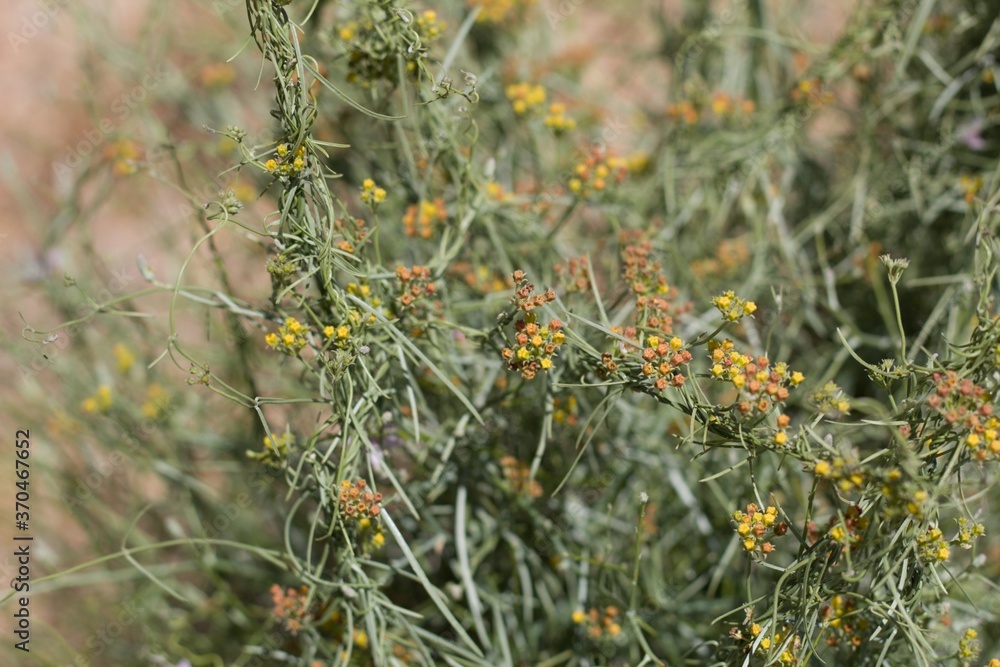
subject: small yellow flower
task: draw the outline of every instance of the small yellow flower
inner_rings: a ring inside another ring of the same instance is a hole
[[[345,326],[339,326],[336,331],[337,337],[342,340],[347,339],[350,335],[350,331],[349,327]]]
[[[797,372],[793,372],[789,379],[792,384],[797,386],[805,379],[804,375],[800,372],[796,371]]]
[[[774,441],[776,445],[782,446],[786,444],[788,438],[786,433],[782,432],[777,432],[774,437]]]
[[[327,326],[323,328],[323,333],[326,338],[331,338],[336,334],[336,329],[332,326]]]
[[[117,343],[114,348],[114,353],[116,360],[118,371],[123,374],[127,372],[134,365],[135,358],[130,349],[122,343]]]
[[[265,336],[265,341],[268,346],[272,348],[278,347],[279,340],[277,334],[273,333],[270,333]]]
[[[828,477],[831,472],[831,468],[830,464],[826,461],[818,461],[815,466],[814,471],[817,476],[824,477]]]
[[[586,618],[586,614],[582,610],[578,609],[572,613],[572,620],[575,624],[579,624],[583,623]]]

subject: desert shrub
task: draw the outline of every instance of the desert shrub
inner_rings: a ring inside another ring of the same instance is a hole
[[[195,235],[170,274],[141,258],[142,289],[93,297],[83,276],[43,288],[67,326],[26,326],[23,337],[45,347],[68,335],[74,345],[50,370],[67,380],[45,427],[51,438],[81,442],[75,455],[49,463],[68,515],[85,528],[98,560],[39,581],[39,588],[116,582],[141,619],[126,638],[101,644],[101,652],[140,664],[441,665],[917,664],[986,662],[997,651],[996,568],[987,551],[1000,428],[992,403],[1000,380],[1000,328],[996,314],[996,32],[985,0],[860,3],[836,41],[821,45],[792,30],[799,14],[744,0],[717,10],[692,2],[681,17],[623,2],[624,22],[643,42],[626,52],[632,63],[670,68],[646,86],[668,90],[665,104],[645,103],[635,91],[615,106],[591,98],[574,58],[546,60],[545,35],[589,24],[586,5],[483,0],[423,5],[372,0],[343,4],[247,0],[243,68],[201,70],[204,84],[261,76],[257,90],[221,91],[204,112],[183,109],[192,91],[169,91],[166,103],[181,110],[167,136],[205,118],[229,152],[210,161],[172,146],[154,157],[125,142],[76,176],[78,184],[148,178],[173,185],[201,207],[184,218]],[[206,203],[192,184],[217,166],[223,191]],[[27,372],[24,395],[39,402],[44,384]],[[54,663],[97,659],[91,647]],[[67,208],[85,227],[85,206]],[[234,119],[233,100],[251,112]],[[149,323],[143,303],[163,316]]]

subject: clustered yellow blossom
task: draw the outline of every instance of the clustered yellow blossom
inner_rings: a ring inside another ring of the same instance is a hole
[[[944,538],[942,531],[937,526],[929,526],[925,531],[917,536],[917,545],[920,558],[927,563],[944,562],[948,560],[950,556],[950,549],[949,544]]]
[[[308,329],[294,317],[288,317],[276,333],[270,333],[265,336],[265,341],[268,346],[289,355],[295,355],[305,347],[307,343],[305,335]]]
[[[862,533],[869,527],[869,519],[863,516],[860,505],[853,504],[845,511],[843,522],[836,516],[831,519],[828,534],[830,538],[839,543],[852,546],[860,543],[863,539]]]
[[[530,468],[523,462],[512,456],[507,455],[500,459],[500,465],[505,479],[515,493],[522,493],[527,495],[531,498],[539,498],[542,494],[542,488],[536,480],[530,478]]]
[[[573,171],[574,175],[568,183],[569,190],[577,197],[583,199],[594,197],[606,191],[610,183],[620,184],[627,177],[628,168],[625,160],[598,148],[592,148],[582,161],[576,164]]]
[[[553,359],[558,349],[565,342],[565,334],[561,331],[562,323],[553,317],[547,325],[539,325],[534,310],[555,299],[555,294],[551,289],[541,294],[534,294],[534,285],[528,281],[524,272],[518,269],[512,276],[515,283],[515,295],[512,300],[518,310],[525,314],[514,323],[515,333],[515,348],[503,347],[502,356],[507,363],[510,370],[520,372],[525,379],[533,379],[539,370],[548,371],[553,367]]]
[[[287,143],[280,143],[275,150],[275,157],[268,159],[264,164],[265,170],[270,174],[274,175],[284,182],[293,177],[298,177],[306,167],[307,161],[304,146],[300,146],[292,152]]]
[[[522,14],[524,10],[535,4],[538,0],[467,0],[471,9],[477,7],[481,8],[476,20],[480,22],[500,23],[512,17]]]
[[[554,266],[554,271],[565,291],[569,293],[577,292],[586,293],[591,291],[591,279],[589,269],[589,264],[585,256],[577,258],[571,258],[564,264],[561,263]]]
[[[973,522],[971,526],[969,521],[965,517],[961,517],[956,520],[959,526],[959,531],[954,541],[957,546],[964,549],[970,549],[974,541],[985,534],[985,526],[980,523]]]
[[[381,512],[381,504],[383,497],[381,493],[373,493],[367,489],[367,482],[362,479],[358,479],[353,482],[347,480],[341,481],[339,496],[339,506],[341,514],[347,521],[360,521],[377,518]]]
[[[845,494],[855,490],[861,490],[867,479],[865,471],[855,464],[848,463],[841,457],[835,457],[830,460],[820,460],[815,463],[814,472],[816,476],[828,479],[836,483],[837,488]]]
[[[735,350],[734,343],[729,339],[719,342],[713,339],[707,344],[712,364],[710,375],[717,380],[731,383],[738,391],[738,398],[734,409],[743,416],[754,416],[765,414],[784,403],[789,396],[790,390],[804,381],[804,376],[798,371],[790,371],[785,363],[781,362],[772,365],[767,356],[752,357]],[[777,428],[774,437],[774,444],[780,446],[788,444],[787,429],[790,421],[787,415],[779,414],[776,419]]]
[[[983,180],[981,176],[961,175],[959,181],[960,188],[963,193],[963,199],[967,204],[971,204],[975,199],[983,184]]]
[[[573,623],[584,629],[585,636],[592,640],[599,640],[603,638],[614,638],[621,634],[621,627],[617,621],[620,611],[614,606],[607,606],[602,610],[593,607],[586,612],[580,609],[575,610],[572,615]]]
[[[965,660],[974,659],[979,655],[981,648],[978,638],[978,633],[974,628],[969,628],[963,634],[959,641],[959,645],[957,655],[958,659]]]
[[[137,173],[142,153],[140,147],[136,142],[123,138],[115,141],[106,148],[103,153],[104,158],[112,163],[112,171],[115,176],[122,177]]]
[[[266,435],[263,439],[264,451],[257,452],[249,450],[246,453],[247,457],[261,463],[277,467],[282,461],[286,459],[290,445],[294,442],[294,437],[289,433],[285,433],[281,435]]]
[[[544,120],[546,127],[553,131],[557,136],[572,130],[576,127],[576,122],[573,118],[566,116],[566,106],[562,103],[552,103]]]
[[[771,505],[762,512],[755,503],[751,503],[746,506],[746,512],[738,510],[732,514],[732,518],[736,525],[735,529],[740,538],[743,549],[749,553],[757,553],[764,557],[775,549],[771,540],[784,535],[787,531],[788,527],[786,523],[777,521],[777,509]]]
[[[386,191],[381,187],[377,187],[373,179],[368,178],[363,181],[361,192],[361,201],[374,209],[386,199]]]
[[[433,10],[426,10],[416,15],[415,28],[423,40],[430,41],[434,41],[443,33],[447,26],[446,22],[438,20],[437,12]]]
[[[504,203],[509,201],[513,198],[512,194],[505,192],[504,188],[501,184],[494,181],[489,181],[485,187],[485,193],[488,200],[498,203]]]
[[[432,237],[436,224],[445,221],[447,216],[444,200],[438,197],[432,202],[426,200],[408,207],[403,219],[404,229],[407,236],[419,236],[426,239]]]
[[[83,400],[81,404],[81,409],[88,414],[106,413],[111,407],[113,403],[112,392],[111,388],[107,385],[100,385],[95,392]]]
[[[270,590],[274,607],[272,611],[272,616],[283,624],[288,633],[293,636],[297,634],[309,614],[309,591],[307,587],[303,586],[297,589],[293,588],[285,589],[275,583]]]
[[[856,602],[854,598],[836,594],[820,611],[820,615],[828,631],[826,642],[828,646],[835,647],[844,643],[855,648],[861,645],[869,628],[868,619],[858,615]]]
[[[113,350],[116,362],[116,365],[119,373],[124,374],[128,372],[132,367],[135,361],[135,357],[131,350],[125,345],[121,343],[115,345]]]
[[[840,387],[832,381],[827,383],[811,395],[811,399],[819,411],[830,417],[842,415],[846,415],[850,413],[850,402]]]
[[[720,295],[713,298],[711,302],[723,316],[726,321],[733,322],[737,322],[745,316],[751,316],[757,309],[757,305],[752,301],[745,300],[736,296],[732,289]]]
[[[374,324],[376,320],[375,314],[371,313],[364,315],[358,310],[353,308],[348,311],[346,318],[338,325],[326,325],[322,332],[324,337],[332,346],[342,350],[346,350],[359,343],[362,331],[366,325]],[[366,296],[371,292],[368,285],[357,285],[351,282],[348,286],[348,293],[358,294],[362,293]],[[372,300],[375,306],[380,305],[381,301],[377,298]],[[352,284],[355,289],[351,290]]]
[[[522,116],[537,110],[545,104],[547,96],[545,89],[540,85],[534,85],[523,82],[508,85],[505,92],[508,99],[511,103],[515,113]]]

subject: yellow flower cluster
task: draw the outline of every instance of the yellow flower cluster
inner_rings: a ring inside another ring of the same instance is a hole
[[[106,413],[111,407],[113,403],[112,392],[111,388],[107,385],[100,385],[95,392],[83,400],[81,404],[81,409],[88,414]]]
[[[748,301],[741,298],[737,297],[733,291],[729,290],[720,295],[713,298],[711,302],[723,316],[726,321],[733,322],[737,322],[745,316],[751,316],[757,309],[757,305],[752,301]]]
[[[124,374],[128,372],[132,367],[135,361],[135,357],[131,350],[124,344],[119,343],[114,346],[113,351],[115,357],[117,369],[119,373]]]
[[[959,186],[963,194],[963,198],[966,203],[970,204],[975,201],[976,196],[983,185],[983,180],[981,176],[961,175],[959,181]]]
[[[767,414],[771,409],[780,405],[788,398],[790,390],[804,381],[803,373],[790,371],[785,363],[781,362],[772,365],[767,357],[761,355],[755,359],[736,350],[733,342],[729,339],[719,342],[713,339],[708,344],[712,366],[710,370],[711,376],[717,380],[731,383],[739,392],[735,408],[742,416]],[[788,444],[787,429],[790,421],[787,415],[779,414],[776,419],[777,429],[774,435],[774,444],[780,446]]]
[[[385,200],[387,192],[382,188],[377,186],[372,178],[368,178],[363,181],[361,192],[361,201],[373,209]]]
[[[485,190],[486,198],[492,202],[501,203],[509,202],[513,197],[513,195],[505,192],[504,188],[501,184],[494,181],[491,181],[486,184]]]
[[[378,517],[381,512],[381,503],[383,498],[381,493],[373,493],[367,489],[367,482],[361,478],[353,482],[346,480],[341,482],[339,496],[339,506],[341,514],[348,521],[361,521]]]
[[[626,161],[622,159],[597,148],[593,148],[586,157],[574,166],[574,176],[568,183],[569,190],[580,199],[584,199],[594,197],[606,191],[609,183],[621,183],[627,177],[628,169]]]
[[[684,313],[690,308],[690,303],[676,303],[677,290],[670,287],[662,269],[661,263],[652,259],[653,247],[649,240],[639,240],[636,234],[623,232],[620,239],[620,254],[623,278],[635,296],[635,305],[636,313],[635,324],[637,328],[655,330],[661,334],[667,335],[672,334],[674,318]]]
[[[835,383],[831,381],[826,383],[823,387],[813,393],[811,398],[819,411],[828,416],[846,415],[850,413],[850,402],[840,387]]]
[[[828,646],[835,647],[841,645],[843,641],[855,648],[860,646],[869,627],[868,619],[858,616],[856,601],[852,598],[841,595],[836,595],[825,605],[820,609],[820,615],[829,632],[826,642]]]
[[[542,494],[542,489],[538,482],[530,478],[530,468],[523,462],[512,456],[507,455],[500,459],[500,465],[505,479],[515,493],[523,493],[532,498],[539,498]]]
[[[866,482],[865,472],[856,465],[848,464],[842,457],[834,457],[831,461],[823,460],[817,461],[814,467],[814,472],[816,476],[828,479],[836,483],[841,492],[848,493],[854,490],[860,490]]]
[[[435,224],[446,220],[447,215],[444,200],[439,198],[432,201],[422,201],[418,204],[409,206],[403,218],[404,229],[407,236],[419,236],[426,239],[433,235]]]
[[[588,612],[578,609],[573,612],[572,619],[575,624],[583,628],[587,637],[593,640],[597,640],[607,637],[617,637],[621,632],[621,628],[617,620],[620,611],[614,606],[608,606],[601,610],[592,607]]]
[[[416,16],[415,28],[421,39],[427,42],[435,41],[444,31],[447,26],[446,22],[438,20],[437,13],[433,10],[426,10]]]
[[[535,4],[538,0],[468,0],[470,8],[481,7],[480,12],[476,20],[480,22],[500,23],[511,17],[519,15],[526,9]]]
[[[948,542],[944,539],[942,531],[937,526],[929,526],[926,531],[917,536],[917,543],[918,553],[921,559],[927,563],[944,562],[948,560],[950,556],[950,550]]]
[[[540,85],[534,85],[523,82],[508,85],[505,92],[508,99],[511,103],[515,113],[522,116],[535,111],[545,104],[547,96],[545,89]]]
[[[264,167],[267,172],[278,177],[283,183],[290,178],[299,176],[306,167],[305,146],[299,146],[293,153],[287,144],[283,143],[277,146],[275,153],[276,157],[269,159],[264,163]]]
[[[784,535],[787,531],[788,527],[786,523],[777,521],[777,509],[771,505],[762,512],[753,502],[746,506],[746,512],[738,510],[732,514],[732,518],[736,525],[735,529],[742,541],[742,546],[747,553],[758,553],[765,557],[775,549],[771,539]]]
[[[277,333],[270,333],[265,336],[265,342],[270,347],[286,354],[295,355],[305,347],[307,343],[305,335],[308,329],[294,317],[288,317],[283,325],[279,328]]]
[[[346,317],[342,323],[336,326],[331,325],[325,326],[322,332],[325,339],[333,346],[343,350],[349,349],[361,340],[361,332],[366,325],[374,324],[376,320],[375,314],[370,313],[365,317],[359,310],[351,308],[348,312]],[[348,292],[357,294],[363,292],[366,296],[371,292],[368,285],[359,286],[353,283],[348,286]],[[371,299],[377,307],[380,303],[380,299]],[[352,285],[356,287],[354,291],[350,290]]]
[[[103,153],[104,158],[112,163],[112,171],[115,176],[122,177],[137,173],[142,155],[140,147],[136,142],[123,138],[116,141],[107,147]]]
[[[969,628],[964,632],[962,637],[959,641],[959,645],[957,657],[962,660],[967,660],[975,658],[979,655],[981,648],[978,638],[978,633],[975,629]]]
[[[263,451],[257,452],[249,450],[246,453],[247,457],[261,463],[273,466],[278,467],[287,456],[290,445],[294,443],[294,438],[289,432],[281,435],[273,435],[263,437],[263,443],[264,447]]]
[[[974,541],[985,534],[985,526],[980,523],[972,523],[971,527],[967,518],[961,517],[956,520],[959,525],[959,531],[954,541],[956,545],[964,549],[970,549]]]
[[[544,120],[546,126],[557,136],[572,130],[576,127],[576,122],[573,118],[566,116],[566,106],[562,103],[552,103]]]

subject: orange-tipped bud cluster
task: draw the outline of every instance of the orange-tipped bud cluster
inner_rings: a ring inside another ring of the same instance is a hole
[[[436,293],[436,286],[431,282],[431,272],[429,268],[417,265],[410,268],[401,266],[397,268],[396,275],[399,282],[400,293],[396,300],[397,315],[401,316],[414,313],[421,309],[424,297],[433,297]]]
[[[574,175],[567,184],[573,194],[580,199],[585,199],[597,196],[606,191],[611,184],[619,184],[624,181],[628,173],[627,161],[597,148],[592,148],[584,159],[576,164],[573,171]]]
[[[542,489],[538,482],[530,478],[530,468],[523,462],[512,456],[508,456],[501,457],[500,464],[504,477],[512,489],[517,493],[523,493],[532,498],[539,498],[542,494]]]
[[[828,646],[834,647],[846,644],[854,648],[859,647],[867,636],[870,624],[867,618],[859,615],[856,600],[851,597],[836,595],[831,599],[829,603],[820,608],[820,616],[828,630],[826,642]]]
[[[968,378],[959,378],[954,371],[933,374],[934,390],[926,399],[927,406],[939,415],[952,430],[956,431],[974,458],[979,461],[983,462],[989,459],[1000,460],[1000,419],[993,415],[994,410],[986,390]]]
[[[293,588],[285,589],[275,583],[270,590],[273,603],[272,617],[281,622],[290,635],[296,635],[309,615],[308,588],[304,586],[297,589]]]
[[[862,511],[859,505],[853,504],[845,512],[843,522],[837,517],[831,518],[828,534],[833,540],[847,545],[857,545],[863,540],[863,532],[869,527],[869,521],[867,517],[862,516]]]
[[[618,621],[620,612],[616,606],[608,606],[603,609],[592,608],[586,612],[579,610],[575,611],[572,616],[573,622],[582,628],[585,635],[588,639],[595,640],[618,637],[621,633],[621,627]]]
[[[381,493],[372,493],[367,487],[365,480],[359,479],[353,482],[345,479],[341,484],[339,496],[339,505],[342,516],[348,521],[362,521],[378,517],[381,512],[381,503],[383,498]]]
[[[591,278],[589,270],[589,265],[585,256],[577,258],[571,258],[564,264],[561,263],[554,266],[554,272],[558,277],[561,284],[567,293],[580,292],[589,292],[591,289]]]
[[[678,371],[680,367],[690,362],[692,357],[691,352],[685,349],[683,340],[675,336],[668,340],[663,340],[656,336],[649,336],[646,340],[646,347],[641,351],[640,356],[642,360],[641,372],[644,377],[652,380],[654,388],[661,391],[669,386],[678,387],[683,386],[686,380],[685,376]]]
[[[804,381],[804,377],[799,371],[791,372],[785,363],[772,364],[767,357],[761,356],[755,359],[748,355],[739,353],[730,339],[720,342],[712,339],[708,346],[712,363],[710,374],[714,379],[732,384],[739,391],[735,409],[742,416],[755,417],[769,412],[786,401],[792,388]],[[779,414],[776,420],[777,428],[774,435],[774,444],[782,446],[788,443],[787,429],[790,421],[787,415]]]

